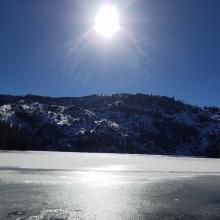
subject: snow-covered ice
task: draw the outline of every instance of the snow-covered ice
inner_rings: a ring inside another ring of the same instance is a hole
[[[220,160],[216,159],[159,156],[147,155],[72,153],[50,152],[15,152],[0,151],[0,219],[21,220],[49,220],[53,219],[72,220],[78,219],[83,220],[90,220],[147,219],[152,220],[159,219],[193,219],[197,220],[204,219],[220,219],[219,203],[220,188]]]
[[[164,156],[156,155],[116,154],[94,153],[81,153],[59,152],[51,152],[29,151],[24,152],[10,151],[0,151],[0,167],[22,168],[35,169],[75,170],[84,170],[93,171],[97,170],[102,171],[129,171],[133,172],[137,171],[142,172],[174,172],[197,173],[199,172],[204,173],[220,173],[220,159],[214,159],[207,158],[187,157]]]
[[[82,178],[85,179],[85,171],[92,172],[99,172],[99,181],[101,181],[100,173],[106,173],[121,176],[121,174],[128,176],[134,180],[134,178],[140,179],[141,178],[145,178],[149,180],[166,178],[189,177],[201,175],[220,175],[220,160],[216,159],[189,157],[159,156],[161,155],[143,155],[115,154],[93,153],[80,153],[58,152],[40,152],[30,151],[22,152],[10,151],[12,152],[4,151],[0,151],[0,167],[1,179],[7,176],[7,180],[13,180],[13,178],[17,179],[17,176],[14,176],[10,173],[6,175],[6,171],[19,170],[40,170],[61,171],[66,172],[70,171],[78,175],[81,174]],[[33,179],[27,179],[25,174],[22,178],[29,182]]]

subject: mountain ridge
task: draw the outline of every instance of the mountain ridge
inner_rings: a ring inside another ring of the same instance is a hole
[[[4,135],[0,135],[1,149],[30,150],[52,150],[65,151],[98,152],[133,153],[168,154],[170,155],[201,156],[218,157],[219,146],[220,142],[220,110],[215,107],[209,107],[203,108],[187,104],[172,97],[153,95],[120,93],[122,94],[100,95],[96,94],[82,97],[48,97],[33,95],[20,96],[6,95],[0,95],[0,123],[3,131],[7,130],[9,134],[7,141]],[[22,133],[24,141],[20,141],[20,133]],[[10,137],[11,133],[15,136],[13,142]],[[13,133],[10,129],[14,129]]]

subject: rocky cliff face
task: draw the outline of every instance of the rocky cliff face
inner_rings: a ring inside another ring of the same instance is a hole
[[[94,95],[85,97],[73,98],[55,98],[35,96],[30,95],[21,97],[0,95],[0,122],[16,130],[13,134],[15,142],[11,141],[9,145],[4,134],[0,136],[1,149],[57,150],[61,151],[104,152],[143,153],[161,154],[186,155],[217,156],[220,139],[220,111],[216,108],[201,108],[185,104],[172,98],[157,96],[138,94],[134,95],[126,94],[116,94],[112,95]],[[20,141],[21,131],[25,140],[31,137],[31,140],[22,146],[22,141]],[[10,139],[10,135],[5,135]]]

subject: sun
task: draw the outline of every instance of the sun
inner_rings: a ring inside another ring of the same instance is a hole
[[[94,28],[97,33],[101,35],[105,38],[107,39],[111,38],[118,32],[120,28],[119,21],[119,14],[117,9],[115,6],[108,4],[104,4],[100,9],[95,18],[95,24]]]

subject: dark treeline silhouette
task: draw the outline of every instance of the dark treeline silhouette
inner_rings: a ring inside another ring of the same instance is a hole
[[[24,129],[19,126],[12,125],[4,122],[0,122],[0,149],[3,150],[29,150],[34,149],[35,143],[33,136],[28,132]]]

